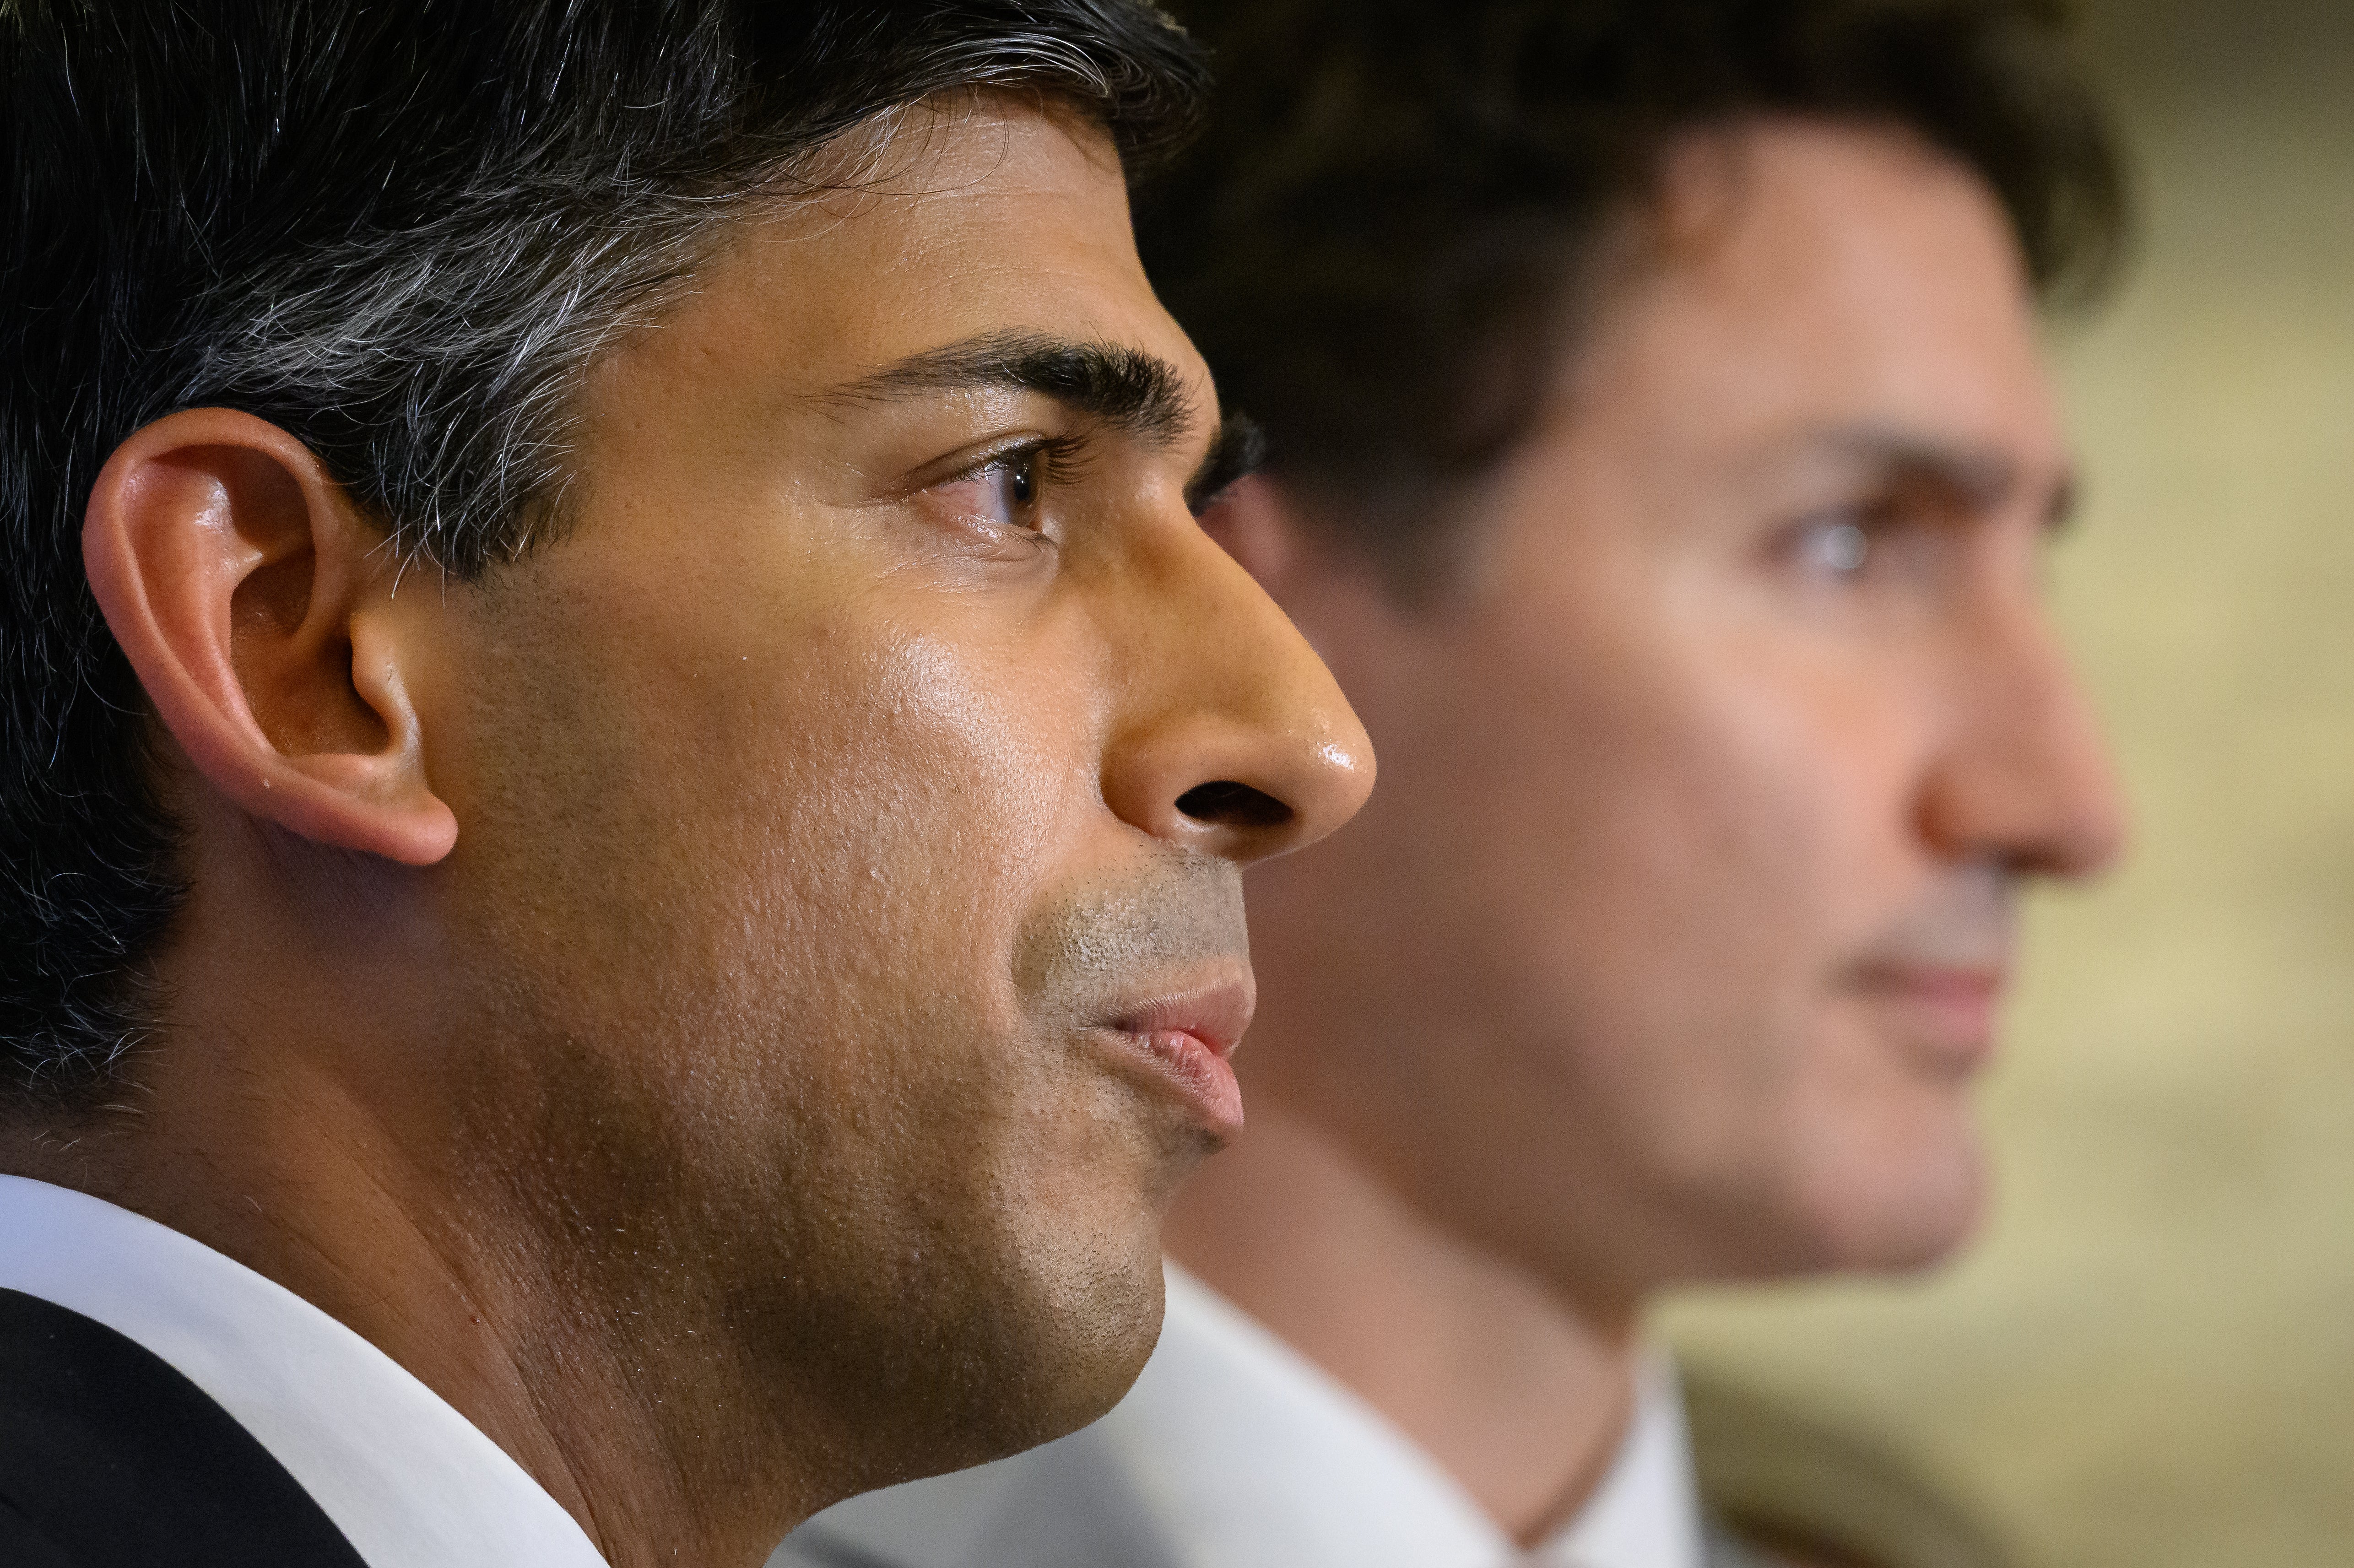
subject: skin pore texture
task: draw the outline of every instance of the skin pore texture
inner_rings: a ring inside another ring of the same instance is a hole
[[[667,312],[591,367],[562,536],[472,583],[400,562],[298,441],[230,409],[179,413],[126,441],[97,486],[87,540],[94,588],[155,705],[162,783],[186,820],[193,902],[159,964],[164,1020],[123,1111],[93,1125],[8,1130],[0,1168],[79,1185],[198,1237],[321,1305],[414,1372],[525,1464],[616,1563],[757,1563],[800,1518],[854,1490],[990,1458],[1091,1420],[1126,1390],[1158,1333],[1161,1215],[1177,1181],[1233,1128],[1229,1049],[1252,1006],[1239,868],[1324,834],[1363,802],[1373,771],[1365,736],[1314,653],[1193,515],[1218,427],[1207,371],[1152,295],[1133,253],[1122,173],[1106,135],[1035,101],[980,98],[918,105],[842,152],[845,188],[744,217]]]
[[[2001,210],[1973,175],[1892,131],[1767,121],[1685,139],[1599,304],[1583,317],[1555,393],[1526,441],[1464,503],[1444,555],[1449,583],[1407,605],[1271,480],[1238,491],[1212,523],[1325,654],[1384,757],[1383,789],[1357,823],[1318,852],[1253,874],[1251,921],[1266,999],[1245,1071],[1252,1126],[1182,1197],[1170,1229],[1173,1255],[1391,1416],[1513,1534],[1533,1542],[1575,1516],[1624,1432],[1646,1298],[1675,1283],[1917,1267],[1946,1255],[1978,1217],[1986,1181],[1967,1091],[1990,1052],[2023,877],[2090,874],[2115,854],[2123,829],[2106,759],[2040,601],[2039,557],[2072,482],[2022,269]]]

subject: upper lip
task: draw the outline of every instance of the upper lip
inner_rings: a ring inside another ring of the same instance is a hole
[[[1866,987],[1898,991],[1966,989],[1999,991],[2005,987],[2008,978],[2007,966],[1999,964],[1969,964],[1882,960],[1861,965],[1857,977]]]
[[[1157,995],[1123,1008],[1108,1021],[1112,1029],[1140,1035],[1177,1030],[1198,1038],[1221,1058],[1230,1056],[1251,1021],[1256,1003],[1255,986],[1247,974],[1220,982]]]

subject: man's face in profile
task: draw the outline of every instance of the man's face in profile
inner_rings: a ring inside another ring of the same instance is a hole
[[[1384,748],[1384,789],[1359,825],[1320,852],[1253,880],[1273,1038],[1352,1018],[1367,1050],[1267,1057],[1270,1100],[1303,1105],[1436,1218],[1549,1277],[1619,1299],[1669,1279],[1929,1261],[1961,1237],[1981,1207],[1981,1162],[1965,1092],[1992,1048],[2020,875],[2097,868],[2121,833],[2106,764],[2040,604],[2039,560],[2071,482],[2020,261],[2002,212],[1974,177],[1892,133],[1783,123],[1690,141],[1576,342],[1561,387],[1531,439],[1467,504],[1434,603],[1405,608],[1363,577],[1289,596]]]
[[[1193,521],[1186,494],[1213,456],[1215,397],[1193,349],[1154,301],[1134,257],[1119,162],[1097,132],[1037,111],[989,104],[920,110],[844,163],[847,190],[748,221],[659,326],[621,345],[592,376],[567,527],[557,542],[471,585],[411,581],[415,615],[440,618],[447,659],[412,692],[460,839],[441,874],[436,1007],[479,1051],[433,1066],[454,1139],[438,1158],[521,1201],[532,1234],[482,1238],[632,1317],[652,1386],[790,1387],[794,1407],[834,1413],[802,1442],[972,1460],[1066,1429],[1105,1408],[1143,1361],[1159,1322],[1159,1216],[1173,1184],[1239,1114],[1222,1060],[1252,1006],[1238,866],[1329,830],[1370,784],[1363,736],[1308,647]],[[682,1337],[716,1314],[731,1330],[716,1343]]]

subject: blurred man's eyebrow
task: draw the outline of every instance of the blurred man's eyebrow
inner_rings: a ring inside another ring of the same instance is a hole
[[[1194,423],[1195,412],[1176,367],[1156,355],[1127,345],[1014,334],[979,337],[921,352],[832,390],[828,398],[847,401],[888,401],[928,393],[1000,389],[1026,391],[1050,397],[1074,411],[1161,444],[1179,440]]]
[[[1887,477],[1925,481],[1959,496],[1976,511],[1993,511],[2015,496],[2022,479],[2016,462],[2004,453],[1892,426],[1858,425],[1839,428],[1824,433],[1815,444],[1843,460]],[[2046,506],[2045,524],[2056,532],[2074,514],[2078,491],[2073,472],[2064,474]]]

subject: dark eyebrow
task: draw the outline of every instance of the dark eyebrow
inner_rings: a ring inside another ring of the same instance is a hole
[[[1177,368],[1154,355],[1123,344],[1065,340],[1036,334],[1009,334],[981,337],[925,351],[834,389],[829,397],[854,401],[887,400],[931,392],[997,388],[1030,391],[1051,398],[1075,411],[1159,443],[1173,442],[1192,428],[1196,416]]]
[[[2016,462],[2003,452],[1961,445],[1935,437],[1889,427],[1861,425],[1839,428],[1819,438],[1819,444],[1844,459],[1870,468],[1885,477],[1924,480],[1958,496],[1975,512],[1994,512],[2016,495],[2023,480]],[[2062,529],[2074,514],[2077,488],[2073,473],[2063,475],[2045,507],[2045,524],[2052,531]]]

